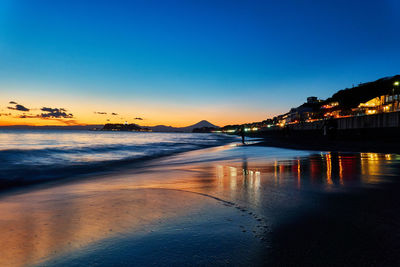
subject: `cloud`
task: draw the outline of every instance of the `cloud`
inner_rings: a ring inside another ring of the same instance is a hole
[[[119,114],[113,112],[113,113],[110,114],[116,116]]]
[[[17,103],[13,101],[10,101],[9,104],[13,104],[17,105]]]
[[[11,116],[11,113],[0,113],[0,116]]]
[[[46,118],[73,118],[73,114],[71,113],[67,113],[67,110],[63,108],[53,108],[43,107],[40,110],[48,113],[42,113],[37,117]]]
[[[20,115],[15,118],[23,118],[21,119],[30,118],[38,118],[39,116],[40,115],[26,114],[22,114],[24,115]]]
[[[44,112],[40,114],[24,113],[21,115],[16,116],[15,118],[26,119],[36,118],[46,120],[53,120],[61,122],[67,125],[80,125],[80,123],[75,120],[73,114],[68,112],[65,108],[55,108],[43,107],[39,110]],[[31,110],[19,104],[15,104],[15,108],[13,107],[7,107],[10,109],[22,111],[27,111]],[[4,115],[5,117],[7,114],[5,113],[0,113],[0,116]],[[8,114],[9,115],[11,115],[11,113]],[[10,103],[13,102],[12,100]]]
[[[44,114],[37,115],[29,114],[22,114],[24,115],[20,115],[16,118],[24,119],[35,118],[40,118],[46,120],[53,120],[61,122],[67,125],[81,125],[80,123],[73,119],[69,120],[66,120],[65,117],[45,117],[41,116]],[[71,118],[73,117],[69,117],[67,118]],[[69,115],[68,113],[67,115]]]
[[[94,112],[95,114],[106,115],[108,113],[106,112]]]
[[[53,119],[51,120],[56,120],[61,122],[65,124],[70,126],[75,125],[83,125],[81,124],[75,120],[69,120],[59,119],[55,118],[57,119]]]
[[[30,111],[30,109],[25,107],[25,106],[18,104],[17,103],[15,107],[7,107],[8,109],[20,111],[26,111],[24,112],[29,111]]]

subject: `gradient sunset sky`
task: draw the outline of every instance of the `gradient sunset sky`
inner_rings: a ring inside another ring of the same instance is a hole
[[[325,1],[312,0],[252,1],[217,0],[207,1],[150,1],[84,1],[0,0],[0,125],[19,124],[41,125],[96,124],[126,121],[143,125],[165,125],[184,126],[206,119],[219,126],[263,120],[302,104],[308,96],[328,97],[340,89],[400,73],[400,0],[357,1],[345,0]]]

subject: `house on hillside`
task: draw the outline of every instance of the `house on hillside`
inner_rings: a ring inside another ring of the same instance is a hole
[[[390,112],[399,111],[400,109],[400,94],[395,94],[391,95],[384,95],[370,99],[369,101],[362,103],[359,104],[358,107],[353,109],[354,115],[368,115],[380,113],[385,112]]]
[[[322,101],[317,99],[318,98],[313,96],[307,98],[307,102],[303,104],[298,107],[290,109],[286,121],[286,123],[295,123],[303,121],[311,120],[317,118],[320,110],[321,104]]]

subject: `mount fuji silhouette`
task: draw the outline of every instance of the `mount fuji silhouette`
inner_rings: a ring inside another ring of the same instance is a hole
[[[143,126],[150,129],[154,132],[191,132],[196,128],[208,127],[213,128],[219,128],[219,127],[211,123],[206,120],[202,120],[202,121],[192,125],[184,127],[176,127],[161,125],[153,126],[147,127],[149,126]]]

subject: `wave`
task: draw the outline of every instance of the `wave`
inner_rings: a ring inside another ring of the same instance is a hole
[[[178,140],[163,136],[159,142],[138,143],[136,139],[131,141],[133,142],[100,144],[99,143],[91,144],[72,145],[69,143],[62,143],[55,146],[50,146],[42,145],[29,149],[25,146],[0,149],[0,188],[23,185],[45,181],[50,181],[85,174],[109,171],[133,164],[188,151],[222,145],[231,142],[235,137],[217,135],[201,135],[180,137]]]

